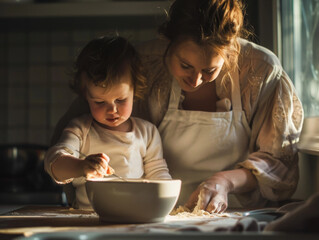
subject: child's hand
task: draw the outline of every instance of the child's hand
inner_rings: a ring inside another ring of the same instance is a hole
[[[106,175],[108,175],[113,174],[114,170],[108,165],[109,160],[110,161],[109,157],[105,154],[104,153],[100,153],[98,154],[93,154],[86,157],[83,162],[83,171],[86,178],[100,178]]]

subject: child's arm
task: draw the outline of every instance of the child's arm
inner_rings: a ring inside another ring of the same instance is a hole
[[[45,165],[45,169],[54,180],[58,183],[63,184],[71,182],[75,178],[82,176],[88,178],[98,178],[110,174],[110,169],[108,165],[109,159],[107,155],[100,153],[88,156],[84,159],[80,159],[78,155],[78,151],[81,146],[81,135],[78,131],[72,130],[74,131],[63,131],[62,135],[59,140],[57,144],[49,148],[44,161]],[[71,129],[77,129],[76,127]]]
[[[51,168],[52,175],[54,176],[57,181],[62,182],[66,181],[66,180],[83,176],[87,178],[100,178],[106,175],[110,174],[108,165],[109,159],[107,155],[102,153],[87,156],[85,159],[80,159],[71,155],[62,155],[59,157],[52,163]]]
[[[148,179],[172,179],[172,177],[170,176],[166,161],[163,157],[162,143],[161,140],[160,135],[155,125],[152,125],[150,131],[146,131],[149,133],[149,142],[148,144],[146,156],[144,158],[144,164],[145,178]]]

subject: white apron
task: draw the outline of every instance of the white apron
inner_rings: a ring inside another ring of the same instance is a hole
[[[175,79],[172,82],[172,87],[168,109],[159,127],[159,131],[162,137],[164,156],[167,162],[170,173],[174,179],[182,179],[182,189],[178,204],[184,204],[192,193],[200,183],[217,172],[224,170],[233,169],[236,163],[244,160],[248,154],[250,131],[245,115],[242,108],[238,75],[238,70],[232,76],[233,80],[232,97],[232,110],[228,112],[212,112],[181,110],[178,109],[181,93],[181,89]]]

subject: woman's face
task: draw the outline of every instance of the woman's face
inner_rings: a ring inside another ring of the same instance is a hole
[[[104,127],[108,129],[120,131],[127,131],[129,125],[127,121],[130,117],[132,110],[134,93],[133,92],[133,87],[131,86],[132,78],[128,70],[121,78],[118,84],[108,88],[97,86],[93,83],[89,82],[87,85],[87,89],[86,98],[88,102],[90,109],[91,114],[94,119]]]
[[[206,83],[214,81],[218,76],[222,68],[224,63],[224,59],[219,55],[218,55],[206,50],[208,49],[203,47],[190,40],[182,42],[172,50],[168,56],[168,61],[169,69],[171,73],[178,82],[182,90],[189,92],[193,92],[206,84]]]

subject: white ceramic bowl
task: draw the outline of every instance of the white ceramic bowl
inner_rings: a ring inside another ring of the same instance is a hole
[[[174,207],[180,194],[181,184],[181,180],[139,180],[127,179],[127,181],[117,180],[101,179],[95,180],[94,179],[86,181],[86,188],[88,196],[93,208],[100,218],[103,221],[115,223],[139,223],[160,222],[164,220]]]

